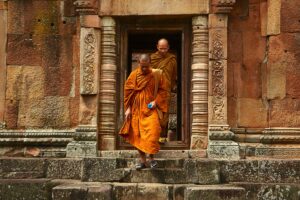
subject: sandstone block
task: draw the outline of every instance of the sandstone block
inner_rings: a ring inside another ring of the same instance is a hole
[[[224,161],[220,163],[221,171],[220,169],[221,176],[222,178],[225,183],[232,182],[258,182],[259,180],[258,173],[259,169],[258,168],[258,164],[257,160],[252,160],[250,161],[245,160],[241,161]]]
[[[218,185],[214,185],[210,186],[195,186],[187,187],[185,194],[185,199],[190,200],[198,199],[209,200],[213,199],[216,200],[241,200],[246,199],[245,194],[245,189],[241,187]]]
[[[190,160],[185,160],[184,165],[184,170],[186,173],[186,180],[188,183],[205,184],[212,184],[219,183],[220,179],[219,172],[219,167],[217,162],[210,160],[201,160],[194,159]]]
[[[170,199],[172,194],[172,187],[171,185],[159,184],[138,184],[137,187],[137,194],[136,198],[137,200],[141,200],[166,199]]]
[[[58,200],[79,200],[86,199],[87,197],[88,190],[87,186],[80,184],[67,184],[63,185],[60,185],[53,188],[52,193],[52,198]]]
[[[27,200],[38,199],[43,200],[47,200],[51,198],[51,184],[49,180],[45,179],[31,179],[27,180],[26,179],[22,180],[1,180],[0,183],[0,199],[11,200],[20,199]]]
[[[82,161],[81,159],[77,159],[74,158],[70,159],[51,159],[47,160],[47,175],[45,175],[49,178],[62,179],[81,179],[81,169]]]
[[[7,159],[1,159],[0,162],[0,167],[1,175],[0,173],[1,178],[5,178],[5,179],[9,178],[12,179],[33,178],[41,178],[45,177],[45,170],[44,172],[45,161],[41,159],[35,159],[25,158],[27,159],[21,158],[16,158],[14,159],[11,158]]]
[[[113,190],[113,199],[124,200],[132,199],[136,199],[137,189],[137,183],[114,183]]]
[[[238,102],[238,125],[242,127],[267,127],[268,121],[268,108],[266,104],[260,99],[240,98],[239,98],[237,104]]]
[[[101,200],[112,200],[112,186],[110,185],[99,185],[95,186],[88,186],[88,189],[87,200],[96,200],[94,199]],[[120,198],[115,198],[118,199]]]
[[[285,98],[287,99],[279,100],[275,100],[271,101],[270,114],[270,127],[298,127],[300,124],[300,101],[299,99],[295,99]]]
[[[30,65],[41,66],[41,52],[38,45],[38,41],[35,41],[32,35],[28,34],[8,34],[7,41],[7,64],[10,65]]]
[[[275,35],[280,34],[280,27],[281,9],[281,0],[269,0],[268,2],[268,6],[267,23],[267,34],[270,35]]]
[[[280,20],[281,22],[280,24],[281,32],[299,32],[300,30],[300,25],[299,21],[300,17],[299,9],[298,9],[300,6],[300,2],[296,0],[291,0],[289,1],[281,1],[281,16]]]

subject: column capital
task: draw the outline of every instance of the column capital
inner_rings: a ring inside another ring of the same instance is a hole
[[[97,14],[98,12],[98,2],[100,1],[94,0],[77,0],[74,2],[76,13],[78,13],[80,15],[86,15]]]
[[[222,13],[229,14],[233,8],[234,4],[235,6],[236,0],[211,0],[211,9],[212,13]]]

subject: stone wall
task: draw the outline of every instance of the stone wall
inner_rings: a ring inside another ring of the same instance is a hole
[[[56,129],[76,127],[78,123],[79,89],[79,39],[76,28],[77,24],[72,2],[71,0],[64,1],[56,0],[52,1],[28,0],[11,0],[6,2],[7,6],[7,42],[6,79],[5,108],[4,119],[7,129],[38,128],[54,128]]]
[[[270,1],[266,0],[249,0],[247,1],[237,1],[234,8],[229,17],[228,44],[228,118],[230,126],[234,128],[257,128],[280,127],[300,127],[300,90],[298,84],[300,80],[300,72],[299,68],[300,56],[300,14],[299,10],[300,2],[296,0],[283,1],[279,0]]]

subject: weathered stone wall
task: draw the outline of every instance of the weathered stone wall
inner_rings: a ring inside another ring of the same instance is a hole
[[[79,39],[76,28],[77,24],[72,2],[68,0],[64,1],[57,0],[51,1],[41,0],[11,0],[7,2],[7,52],[5,107],[4,120],[8,129],[32,128],[66,128],[75,127],[78,123],[79,89]]]
[[[300,127],[300,90],[299,86],[300,76],[299,64],[300,60],[300,13],[299,11],[300,1],[294,0],[285,1],[277,0],[272,1],[266,0],[250,0],[248,1],[238,1],[230,15],[229,20],[228,43],[228,118],[230,126],[237,128],[241,127],[252,128],[283,127]]]

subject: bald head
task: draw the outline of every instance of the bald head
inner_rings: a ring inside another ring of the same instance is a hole
[[[169,49],[169,44],[167,39],[163,38],[159,40],[157,44],[157,49],[160,55],[164,57],[168,53]]]
[[[141,70],[143,74],[147,74],[151,72],[150,61],[150,56],[147,54],[141,54],[139,58],[139,63]]]
[[[144,61],[151,63],[150,62],[150,56],[147,54],[141,54],[139,58],[139,62]]]

